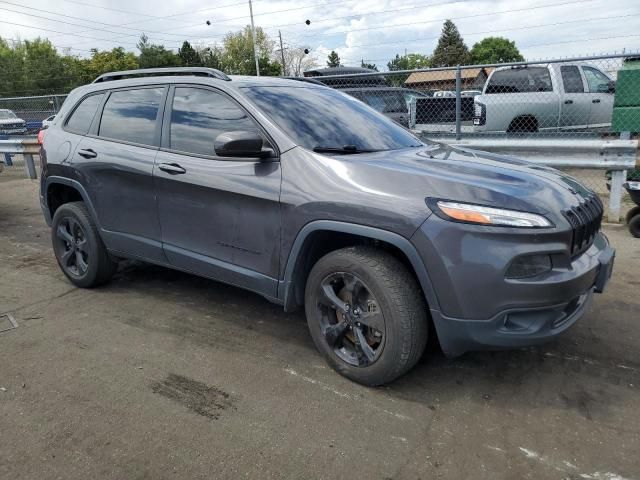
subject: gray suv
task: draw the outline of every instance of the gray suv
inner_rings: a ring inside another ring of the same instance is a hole
[[[422,142],[408,131],[360,101],[328,87],[276,78],[229,77],[216,70],[191,68],[118,72],[101,76],[93,83],[74,90],[47,131],[42,148],[41,204],[52,231],[53,250],[64,274],[78,287],[94,287],[109,281],[120,259],[138,259],[228,283],[259,294],[290,311],[304,306],[311,336],[328,363],[341,374],[368,386],[395,380],[414,366],[426,347],[428,334],[436,337],[446,355],[455,356],[474,349],[522,347],[554,338],[581,318],[594,292],[602,291],[611,273],[614,253],[600,229],[603,207],[596,194],[563,173],[506,157]]]

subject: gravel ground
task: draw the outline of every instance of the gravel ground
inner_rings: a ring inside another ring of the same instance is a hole
[[[561,339],[542,347],[507,352],[473,353],[451,361],[432,348],[410,374],[385,388],[369,389],[350,382],[327,368],[313,346],[301,313],[289,314],[251,293],[166,269],[134,263],[124,264],[112,283],[95,291],[72,288],[56,265],[37,198],[37,184],[6,171],[0,175],[0,314],[9,313],[19,326],[0,334],[0,479],[211,479],[215,478],[528,479],[640,479],[640,324],[638,290],[640,283],[640,243],[619,227],[604,228],[618,252],[616,270],[607,292],[597,297],[587,315]],[[0,330],[11,326],[6,317],[0,319]]]

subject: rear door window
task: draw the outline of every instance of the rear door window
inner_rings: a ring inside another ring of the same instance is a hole
[[[157,119],[160,103],[162,99],[164,87],[150,88],[116,91],[112,92],[107,101],[103,111],[98,136],[107,138],[145,145],[154,145]]]
[[[369,92],[365,91],[363,94],[363,101],[378,111],[383,113],[402,112],[406,112],[407,108],[403,95],[396,91],[389,91]]]
[[[496,71],[492,76],[486,89],[486,94],[513,93],[546,92],[553,91],[550,73],[546,67],[529,67],[527,68],[518,68]]]
[[[71,131],[84,135],[88,133],[92,121],[104,97],[104,92],[99,94],[93,95],[84,98],[72,113],[66,124],[66,128]],[[49,120],[55,117],[50,117]]]
[[[250,117],[237,104],[224,94],[202,88],[182,87],[176,87],[174,96],[171,114],[170,137],[170,149],[201,155],[215,156],[214,143],[217,136],[223,133],[234,131],[249,131],[261,134],[260,129]]]
[[[583,81],[578,66],[561,66],[561,74],[564,86],[564,93],[584,93],[585,91]]]

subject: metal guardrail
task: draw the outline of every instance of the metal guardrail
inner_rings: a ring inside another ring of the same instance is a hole
[[[0,158],[4,158],[4,163],[8,166],[12,166],[11,154],[20,154],[24,157],[26,173],[29,179],[37,179],[37,173],[33,155],[39,155],[39,150],[40,146],[38,143],[37,137],[29,136],[24,137],[17,137],[4,139],[0,139]]]
[[[611,171],[611,188],[609,197],[608,216],[609,221],[619,222],[623,190],[622,186],[626,178],[626,172],[640,164],[637,140],[558,139],[528,138],[484,138],[476,137],[457,140],[453,136],[436,137],[420,132],[415,132],[427,141],[435,141],[469,149],[519,157],[537,164],[559,168],[602,170]],[[0,154],[22,154],[25,159],[25,167],[29,178],[34,179],[38,177],[33,156],[39,154],[39,145],[36,137],[17,137],[0,140]],[[11,165],[10,158],[4,162]]]
[[[427,141],[444,143],[468,149],[518,157],[530,162],[556,168],[562,168],[602,170],[611,172],[611,179],[608,212],[608,220],[612,222],[619,222],[623,189],[627,171],[636,168],[640,160],[637,140],[560,139],[524,138],[468,138],[459,140],[452,136],[444,137],[436,137],[419,132],[417,133]]]

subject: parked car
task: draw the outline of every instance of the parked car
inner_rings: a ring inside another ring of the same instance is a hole
[[[481,95],[475,97],[474,114],[474,124],[477,131],[520,132],[530,132],[547,130],[597,128],[605,127],[611,124],[615,84],[606,74],[593,66],[581,63],[562,63],[530,66],[504,67],[494,70],[488,78]]]
[[[42,129],[46,129],[47,128],[51,125],[55,118],[55,115],[51,115],[42,121]]]
[[[406,89],[398,87],[360,87],[358,88],[340,88],[341,91],[362,101],[366,104],[405,127],[409,127],[409,108],[406,101]]]
[[[26,134],[27,130],[26,121],[18,117],[12,110],[4,109],[0,109],[0,135],[15,135]]]
[[[553,339],[581,318],[594,292],[602,292],[611,272],[614,253],[600,229],[603,205],[592,191],[561,172],[528,164],[513,158],[436,144],[427,144],[374,109],[340,91],[322,86],[268,77],[231,77],[210,68],[174,68],[119,72],[100,76],[94,83],[73,90],[43,140],[40,202],[51,233],[53,252],[63,272],[76,287],[96,287],[110,280],[120,259],[137,259],[221,281],[258,293],[288,311],[304,306],[311,336],[326,361],[342,375],[369,386],[389,382],[411,369],[422,355],[431,330],[449,357],[474,349],[521,347]]]
[[[464,90],[462,91],[461,92],[461,97],[474,97],[481,94],[482,92],[479,90]]]

